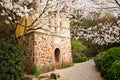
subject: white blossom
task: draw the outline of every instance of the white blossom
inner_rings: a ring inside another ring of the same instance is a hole
[[[2,13],[0,15],[2,15],[7,16],[9,20],[5,21],[8,23],[8,21],[12,22],[14,27],[14,24],[18,24],[20,19],[20,18],[24,18],[28,19],[29,16],[31,16],[35,22],[33,21],[34,22],[33,25],[29,25],[32,27],[35,26],[36,28],[36,24],[41,25],[41,26],[46,23],[49,25],[48,23],[48,19],[41,19],[41,17],[45,16],[45,13],[46,11],[51,12],[55,11],[57,15],[59,13],[60,15],[68,18],[72,18],[72,16],[82,15],[81,18],[85,18],[90,19],[92,20],[97,19],[98,15],[95,14],[99,14],[99,19],[100,19],[107,16],[105,15],[108,14],[112,15],[117,18],[118,15],[119,17],[120,11],[118,7],[119,7],[115,2],[114,0],[21,0],[16,1],[12,0],[1,0],[0,3],[1,7],[3,7]],[[85,38],[87,40],[92,40],[92,42],[97,43],[102,45],[106,43],[115,42],[116,42],[120,41],[119,37],[120,35],[120,27],[119,29],[120,23],[120,21],[117,22],[117,23],[119,26],[113,25],[112,27],[109,26],[113,23],[99,23],[98,25],[92,26],[91,26],[88,28],[87,29],[82,26],[78,26],[80,27],[77,29],[78,32],[73,31],[79,36],[76,36],[77,39],[81,37],[81,38]],[[42,24],[38,24],[37,20],[41,20],[40,19],[42,20],[38,22]],[[79,21],[75,20],[73,21],[77,22]],[[117,7],[115,8],[110,8],[112,7]],[[75,27],[78,27],[76,24]],[[47,17],[50,15],[46,15]],[[112,3],[110,2],[112,1]],[[97,30],[99,31],[96,31]]]

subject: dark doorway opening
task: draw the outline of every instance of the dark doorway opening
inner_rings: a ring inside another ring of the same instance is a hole
[[[57,48],[55,50],[55,63],[61,62],[60,61],[60,50],[61,49]]]

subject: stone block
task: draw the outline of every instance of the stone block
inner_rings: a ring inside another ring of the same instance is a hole
[[[41,73],[47,72],[55,69],[55,59],[56,61],[55,56],[55,50],[57,47],[60,51],[60,58],[58,68],[62,68],[62,64],[63,65],[67,67],[68,65],[65,63],[68,62],[68,63],[71,62],[72,64],[72,59],[71,48],[70,39],[65,37],[62,37],[54,35],[41,34],[39,33],[33,32],[33,33],[26,35],[27,36],[23,39],[24,40],[20,39],[20,44],[23,45],[24,50],[25,50],[26,59],[25,63],[26,61],[25,65],[26,63],[26,68],[29,68],[30,65],[32,65],[32,63],[37,64],[39,69]],[[60,40],[55,42],[56,41],[53,40]],[[48,64],[46,66],[46,63],[50,63]],[[41,64],[45,64],[43,65],[41,67]]]

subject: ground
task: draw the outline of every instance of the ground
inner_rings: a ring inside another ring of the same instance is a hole
[[[96,69],[93,59],[87,61],[86,62],[74,64],[75,65],[69,68],[56,70],[48,73],[43,74],[41,75],[46,75],[46,74],[50,75],[50,73],[56,73],[60,75],[60,78],[57,80],[104,80],[101,76],[98,70]]]

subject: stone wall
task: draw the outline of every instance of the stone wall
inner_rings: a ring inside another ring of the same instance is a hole
[[[52,54],[54,46],[53,43],[53,38],[52,40],[51,36],[48,35],[48,36],[45,35],[41,33],[42,34],[38,33],[34,33],[34,38],[35,36],[34,43],[35,43],[34,46],[34,57],[35,61],[34,62],[37,67],[38,65],[38,67],[40,71],[40,73],[48,72],[49,71],[54,70],[53,59]]]
[[[28,70],[31,67],[29,66],[33,64],[37,66],[41,74],[42,73],[43,73],[54,70],[56,68],[60,68],[67,67],[71,65],[72,65],[72,60],[71,47],[71,43],[69,38],[66,38],[62,37],[49,34],[45,34],[37,32],[33,32],[29,34],[27,34],[25,38],[20,40],[21,45],[23,43],[24,43],[23,46],[24,50],[25,48],[26,62],[25,60],[26,64]],[[60,59],[59,63],[56,63],[55,60],[55,49],[57,49],[57,47],[60,51]]]
[[[21,45],[25,52],[24,51],[25,57],[25,59],[23,63],[24,66],[26,71],[29,72],[31,66],[34,62],[34,35],[35,34],[32,33],[28,34],[25,36],[19,38],[19,44]]]

